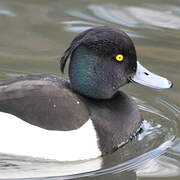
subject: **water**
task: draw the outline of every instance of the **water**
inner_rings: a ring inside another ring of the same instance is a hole
[[[180,65],[180,53],[179,49],[180,45],[180,1],[164,1],[160,0],[128,1],[121,2],[113,1],[75,0],[63,1],[33,0],[29,1],[13,0],[0,0],[0,78],[10,78],[21,74],[38,73],[50,73],[62,76],[67,78],[67,74],[63,75],[59,72],[58,59],[76,34],[88,28],[103,25],[115,26],[126,31],[132,38],[136,46],[139,61],[151,70],[166,77],[174,82],[174,88],[164,91],[149,89],[141,86],[133,85],[128,85],[122,88],[122,90],[133,97],[137,103],[145,120],[143,126],[144,131],[135,139],[113,154],[103,158],[103,165],[101,169],[95,170],[101,158],[81,162],[67,163],[7,155],[0,154],[0,179],[29,179],[53,180],[68,179],[101,179],[105,180],[109,179],[114,180],[118,179],[129,180],[157,180],[161,179],[174,180],[180,180],[180,101],[179,97],[180,85],[179,81]]]

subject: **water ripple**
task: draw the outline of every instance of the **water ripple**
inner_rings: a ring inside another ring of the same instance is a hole
[[[85,8],[91,13],[86,14],[86,12],[79,10],[74,10],[65,12],[70,16],[76,18],[75,22],[74,20],[62,22],[65,26],[66,31],[76,32],[80,32],[89,28],[96,26],[108,25],[112,26],[113,25],[120,26],[121,29],[127,31],[130,36],[138,38],[145,38],[145,36],[131,30],[135,29],[139,29],[141,30],[145,28],[150,30],[154,29],[155,30],[159,30],[163,28],[174,29],[180,29],[180,15],[177,11],[175,6],[171,6],[171,8],[167,10],[163,10],[166,6],[161,5],[161,6],[157,5],[157,8],[153,7],[148,4],[146,4],[139,6],[119,6],[116,4],[107,4],[109,3],[101,5],[97,4],[90,4]],[[77,17],[79,19],[77,22]],[[80,20],[83,19],[83,21]]]
[[[16,14],[8,10],[0,9],[0,15],[4,15],[10,17],[16,17]]]

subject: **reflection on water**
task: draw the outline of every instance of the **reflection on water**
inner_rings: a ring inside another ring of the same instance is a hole
[[[150,178],[157,177],[173,177],[180,176],[180,163],[179,159],[177,160],[174,158],[163,155],[157,159],[150,162],[148,164],[136,171],[138,177],[146,177]]]
[[[158,5],[154,6],[150,5],[149,6],[145,5],[145,7],[133,6],[118,6],[114,4],[105,4],[101,5],[95,4],[91,4],[86,7],[93,15],[91,16],[84,13],[78,10],[76,12],[75,10],[71,11],[67,11],[67,14],[76,18],[85,20],[87,21],[71,21],[61,22],[66,25],[67,25],[65,29],[68,31],[77,32],[79,32],[87,29],[90,27],[107,24],[109,23],[122,26],[127,30],[128,26],[130,28],[145,28],[150,29],[163,28],[167,28],[178,29],[180,28],[180,24],[179,11],[177,14],[176,10],[177,10],[176,6],[171,6],[170,10],[169,7],[164,10],[165,7],[161,8],[162,6],[161,4],[158,9]],[[133,34],[129,32],[130,35],[134,37],[143,37],[142,35],[138,34]],[[162,11],[159,10],[162,9]],[[93,17],[95,16],[96,18]],[[92,26],[87,26],[90,25]]]
[[[0,31],[1,36],[0,43],[0,78],[6,78],[23,74],[38,72],[60,74],[57,59],[63,52],[76,34],[91,27],[103,25],[115,26],[124,30],[132,37],[135,43],[139,60],[158,73],[171,79],[175,85],[173,89],[166,91],[156,91],[131,85],[121,88],[128,94],[132,95],[137,103],[144,117],[143,132],[135,139],[113,154],[103,158],[103,165],[102,169],[87,173],[81,174],[83,172],[94,170],[95,164],[101,159],[96,159],[84,162],[68,163],[55,162],[15,156],[0,155],[0,178],[4,180],[6,178],[19,178],[44,177],[43,180],[48,179],[59,179],[80,178],[86,179],[87,176],[95,176],[95,179],[128,179],[126,180],[135,179],[143,180],[147,178],[153,180],[164,176],[168,180],[178,180],[180,176],[180,122],[180,107],[179,94],[180,86],[179,82],[180,52],[178,48],[180,45],[180,10],[178,1],[170,1],[152,0],[118,2],[114,0],[110,2],[105,0],[103,2],[90,0],[86,1],[79,0],[73,1],[51,1],[45,0],[29,1],[25,2],[21,1],[0,0],[0,22],[1,26]],[[80,173],[77,175],[61,177],[63,171],[65,174]]]
[[[16,17],[16,16],[13,12],[6,10],[0,10],[0,15],[4,15],[10,17]]]

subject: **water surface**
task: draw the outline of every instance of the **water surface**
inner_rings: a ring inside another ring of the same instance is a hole
[[[117,27],[126,31],[133,40],[135,44],[139,61],[151,70],[170,79],[174,82],[174,88],[165,91],[149,89],[145,87],[129,84],[122,88],[123,91],[132,96],[137,103],[145,120],[143,126],[144,130],[138,137],[116,152],[104,158],[102,168],[94,171],[93,170],[101,159],[99,158],[89,161],[70,163],[65,163],[0,154],[0,179],[40,179],[45,180],[49,179],[53,180],[62,179],[101,179],[105,180],[109,179],[146,180],[157,180],[166,178],[168,180],[180,180],[180,101],[179,97],[180,87],[179,79],[180,69],[180,53],[179,49],[180,45],[180,1],[166,1],[158,0],[130,1],[118,2],[114,0],[110,1],[80,0],[59,1],[37,0],[26,1],[16,0],[0,0],[0,78],[2,79],[17,76],[21,74],[38,73],[44,73],[55,74],[67,78],[67,69],[65,75],[61,75],[58,64],[58,59],[63,53],[73,38],[78,33],[91,27],[105,25]]]

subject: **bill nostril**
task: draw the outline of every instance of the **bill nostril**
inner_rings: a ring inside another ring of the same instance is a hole
[[[170,88],[173,88],[174,84],[170,81],[169,80]]]
[[[143,73],[148,76],[149,74],[146,72]]]

